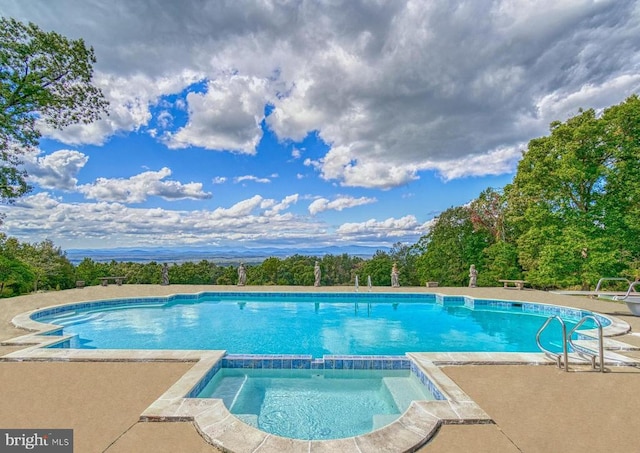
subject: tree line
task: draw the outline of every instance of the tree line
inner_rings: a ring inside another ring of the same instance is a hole
[[[125,284],[162,284],[162,267],[167,263],[153,261],[148,263],[128,262],[97,262],[87,257],[75,266],[68,260],[64,251],[49,240],[34,244],[24,243],[0,233],[0,297],[9,297],[41,290],[59,290],[73,288],[80,282],[85,286],[100,285],[100,277],[125,277]],[[412,253],[411,247],[398,243],[389,251],[378,251],[369,259],[344,254],[338,255],[313,256],[295,255],[285,258],[270,257],[260,263],[245,265],[248,285],[279,285],[310,286],[314,285],[314,265],[317,260],[322,270],[321,281],[322,286],[354,285],[357,275],[362,285],[366,284],[366,278],[371,276],[372,286],[391,286],[390,274],[394,261],[401,270],[400,283],[407,286],[419,285],[419,281],[415,269],[416,255]],[[196,262],[171,263],[167,268],[170,284],[234,285],[238,282],[237,265],[220,265],[208,260]]]

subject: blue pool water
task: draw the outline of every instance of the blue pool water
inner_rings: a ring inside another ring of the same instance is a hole
[[[484,351],[539,352],[534,339],[537,331],[550,314],[561,314],[570,328],[585,312],[580,310],[514,302],[473,300],[457,296],[437,296],[430,294],[392,294],[207,293],[197,296],[173,296],[168,299],[144,299],[96,302],[41,312],[33,317],[39,321],[63,326],[63,333],[75,335],[64,347],[94,349],[204,349],[226,350],[232,354],[307,354],[317,358],[326,355],[401,355],[407,352],[452,351],[480,352]],[[558,351],[560,334],[555,322],[544,332],[542,343],[549,348]]]
[[[230,412],[246,423],[267,432],[289,438],[321,440],[343,438],[366,433],[390,423],[399,417],[409,406],[412,400],[431,400],[435,399],[411,371],[377,370],[321,370],[221,369],[199,394],[200,398],[221,398]]]

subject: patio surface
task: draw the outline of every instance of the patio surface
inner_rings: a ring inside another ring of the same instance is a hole
[[[632,367],[610,367],[608,373],[596,373],[579,366],[567,374],[553,366],[510,365],[464,365],[442,367],[443,371],[493,419],[495,424],[473,425],[444,425],[430,442],[421,448],[420,452],[562,452],[639,451],[637,420],[640,400],[637,389],[640,384],[640,369]],[[218,452],[216,448],[206,443],[191,422],[152,423],[139,421],[140,415],[159,397],[193,366],[195,362],[88,362],[4,361],[0,358],[0,428],[73,428],[75,452]],[[237,291],[238,287],[203,286],[111,285],[107,287],[90,287],[0,300],[0,342],[27,333],[12,326],[10,321],[15,315],[32,309],[71,302],[114,298],[150,296],[207,291]],[[469,295],[473,297],[549,303],[587,309],[617,317],[631,324],[633,333],[615,338],[640,347],[640,318],[633,317],[624,304],[581,297],[557,295],[539,291],[496,288],[399,288],[398,291]],[[241,291],[353,291],[353,288],[256,287],[248,286]],[[18,350],[24,346],[0,346],[0,357]],[[640,351],[623,353],[640,360]],[[374,288],[374,291],[390,291],[392,288]]]

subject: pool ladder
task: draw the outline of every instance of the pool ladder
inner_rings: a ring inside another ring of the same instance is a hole
[[[563,368],[565,372],[569,372],[568,351],[570,347],[582,357],[586,356],[590,360],[592,369],[605,373],[604,358],[603,335],[601,322],[594,315],[587,315],[581,318],[578,322],[568,333],[565,322],[557,315],[553,315],[548,318],[539,329],[536,336],[536,342],[539,348],[546,354],[551,357],[555,358],[558,368]],[[597,355],[593,352],[585,347],[577,346],[573,343],[572,336],[581,325],[589,319],[593,320],[597,326],[598,338],[598,351]],[[562,329],[562,354],[555,353],[547,349],[541,344],[540,337],[543,332],[553,320],[557,320],[560,324]]]
[[[604,278],[600,278],[596,285],[595,292],[597,293],[599,292],[602,285],[605,281],[625,281],[629,284],[631,284],[631,282],[626,278],[606,277]]]

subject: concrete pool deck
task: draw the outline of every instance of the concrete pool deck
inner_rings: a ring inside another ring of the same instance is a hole
[[[418,451],[425,452],[536,452],[633,451],[638,449],[637,420],[640,398],[636,387],[640,384],[639,368],[632,367],[610,367],[608,373],[574,371],[566,373],[553,366],[507,365],[476,365],[440,366],[444,372],[491,417],[494,423],[471,425],[443,425],[433,439]],[[76,452],[215,452],[219,450],[205,442],[192,422],[151,423],[139,421],[141,414],[186,373],[194,367],[195,362],[115,362],[108,360],[96,362],[7,361],[0,358],[0,428],[73,428]],[[4,341],[27,333],[10,325],[14,316],[25,311],[63,303],[114,298],[151,296],[208,291],[353,291],[352,287],[249,287],[130,285],[112,285],[38,294],[0,300],[0,340]],[[624,304],[573,296],[566,296],[531,290],[520,291],[501,288],[398,288],[403,292],[429,292],[464,295],[480,298],[541,302],[586,309],[621,318],[631,326],[633,333],[615,338],[640,347],[640,318],[633,317]],[[25,346],[0,346],[0,357],[20,350]],[[640,359],[640,351],[623,352],[632,359]],[[374,291],[391,291],[391,288],[374,288]]]

